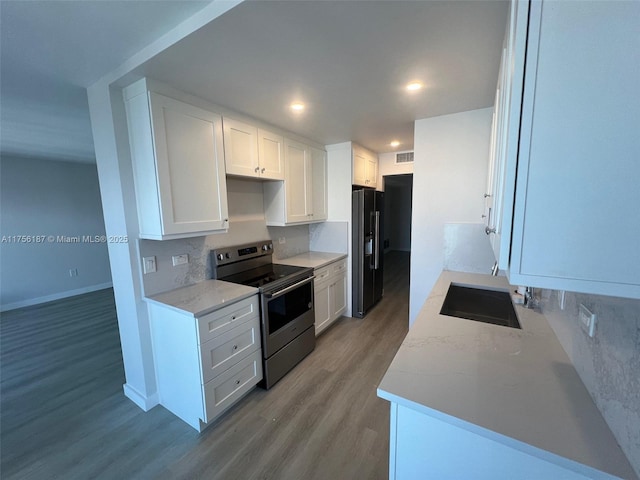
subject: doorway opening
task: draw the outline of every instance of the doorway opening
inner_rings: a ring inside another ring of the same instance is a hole
[[[384,242],[384,253],[388,253],[392,251],[407,252],[411,252],[411,229],[412,207],[413,174],[403,174],[401,175],[388,175],[384,176],[385,205],[384,230],[385,235]]]

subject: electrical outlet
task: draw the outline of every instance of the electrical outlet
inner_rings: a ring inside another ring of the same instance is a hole
[[[583,329],[589,337],[593,337],[595,333],[596,315],[589,311],[583,304],[579,304],[579,321]]]
[[[172,263],[174,267],[176,266],[183,265],[188,263],[188,254],[179,254],[181,255],[176,255],[172,256]]]
[[[286,244],[286,237],[279,237],[278,240],[279,244]]]
[[[143,273],[146,274],[153,273],[157,271],[156,268],[156,259],[155,255],[150,257],[144,257],[143,260]]]

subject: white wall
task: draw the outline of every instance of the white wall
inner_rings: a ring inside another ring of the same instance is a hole
[[[47,237],[42,243],[15,243],[5,237],[0,245],[0,254],[2,259],[0,301],[2,310],[40,303],[111,286],[111,276],[106,242],[99,240],[95,242],[83,241],[83,236],[99,237],[105,235],[105,231],[96,165],[38,159],[18,158],[3,156],[0,161],[1,169],[0,203],[1,235],[7,237],[22,235]],[[78,242],[63,242],[59,237],[80,237]],[[77,269],[78,276],[70,277],[69,269]]]
[[[415,121],[414,146],[414,176],[412,230],[413,245],[411,259],[410,308],[410,324],[412,324],[420,308],[426,299],[445,264],[445,223],[480,223],[483,210],[483,195],[486,184],[492,108],[488,108]],[[490,248],[488,241],[480,232],[476,242]]]
[[[394,175],[411,174],[414,170],[414,163],[406,163],[396,164],[396,153],[404,153],[414,151],[412,150],[405,150],[403,151],[393,152],[378,154],[378,169],[377,180],[378,190],[385,190],[384,180],[383,177],[387,175]]]

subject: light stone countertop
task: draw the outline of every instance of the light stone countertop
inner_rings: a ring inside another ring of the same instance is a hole
[[[181,313],[191,314],[195,317],[199,317],[205,315],[221,308],[227,305],[251,296],[258,293],[258,289],[238,284],[217,280],[206,280],[193,285],[180,288],[148,297],[144,297],[146,301],[170,308]]]
[[[295,266],[308,267],[316,269],[321,268],[329,264],[347,257],[347,254],[324,252],[307,252],[288,258],[275,260],[272,262],[279,264],[291,265]]]
[[[443,271],[378,387],[378,396],[391,401],[558,464],[563,463],[556,455],[623,478],[636,479],[634,472],[544,316],[536,311],[515,306],[522,330],[447,316],[439,313],[450,283],[513,290],[504,277]]]

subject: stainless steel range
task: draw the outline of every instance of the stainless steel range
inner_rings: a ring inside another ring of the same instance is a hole
[[[225,248],[212,251],[213,278],[224,281],[257,287],[260,293],[262,349],[263,353],[263,372],[264,376],[261,386],[268,389],[279,380],[315,348],[314,312],[313,269],[272,263],[273,245],[269,240],[255,243]]]

